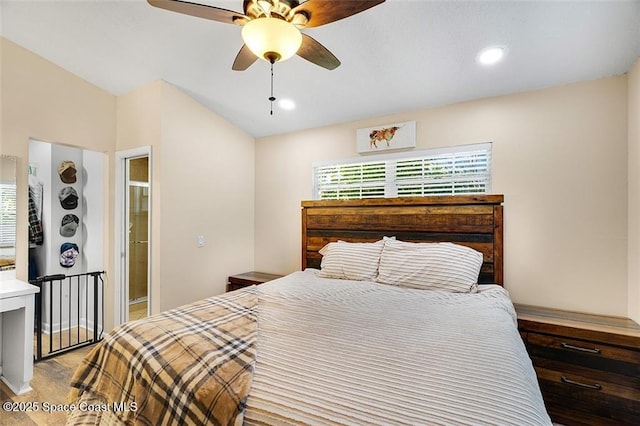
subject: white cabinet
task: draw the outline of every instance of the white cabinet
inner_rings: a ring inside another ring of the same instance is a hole
[[[34,322],[34,304],[35,294],[39,292],[39,288],[30,284],[14,279],[0,280],[0,379],[16,394],[21,394],[31,390],[29,383],[33,376],[33,344]]]

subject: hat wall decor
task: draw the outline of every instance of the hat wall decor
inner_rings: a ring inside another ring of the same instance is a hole
[[[60,203],[63,209],[67,210],[71,210],[77,208],[79,196],[75,189],[69,186],[70,187],[65,187],[61,189],[59,193],[59,197]]]
[[[61,236],[66,237],[73,237],[76,233],[76,231],[79,225],[79,218],[74,214],[67,214],[62,218],[59,232]]]
[[[69,184],[76,183],[77,177],[76,179],[77,170],[73,161],[62,161],[58,167],[58,173],[62,182]]]
[[[74,266],[77,258],[79,254],[79,249],[76,243],[65,242],[61,245],[60,250],[60,265],[64,267],[70,267]]]

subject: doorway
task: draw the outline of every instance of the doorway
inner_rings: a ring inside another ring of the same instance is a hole
[[[116,205],[118,229],[117,253],[120,259],[117,265],[117,273],[120,278],[120,283],[117,287],[116,325],[122,323],[147,317],[151,310],[151,293],[150,289],[151,277],[151,207],[151,154],[149,146],[143,148],[117,153],[118,160]]]
[[[129,320],[137,320],[148,316],[148,308],[149,226],[149,156],[127,159],[129,176],[128,187],[128,246],[129,250],[128,257],[128,298]]]

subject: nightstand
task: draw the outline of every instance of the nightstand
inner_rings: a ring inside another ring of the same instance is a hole
[[[519,329],[533,363],[547,409],[553,421],[568,425],[603,425],[640,424],[640,326],[629,319],[586,314],[522,305],[516,305]]]
[[[282,277],[282,275],[271,274],[260,272],[254,271],[250,271],[252,272],[247,272],[230,276],[229,275],[228,280],[227,291],[231,291],[239,289],[245,287],[253,285],[258,285]]]

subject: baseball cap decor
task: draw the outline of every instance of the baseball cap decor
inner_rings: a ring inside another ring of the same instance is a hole
[[[71,187],[65,187],[60,190],[59,194],[59,198],[62,208],[66,210],[76,209],[78,205],[78,201],[79,197],[75,189]]]
[[[75,262],[79,253],[79,249],[76,243],[65,242],[61,245],[60,250],[60,264],[61,266],[69,268],[75,265]]]
[[[77,215],[71,214],[67,214],[62,218],[60,230],[59,232],[61,236],[66,237],[72,237],[74,236],[79,225],[79,219]]]
[[[58,173],[62,182],[69,184],[76,183],[76,178],[77,170],[73,161],[62,161],[58,167]]]

